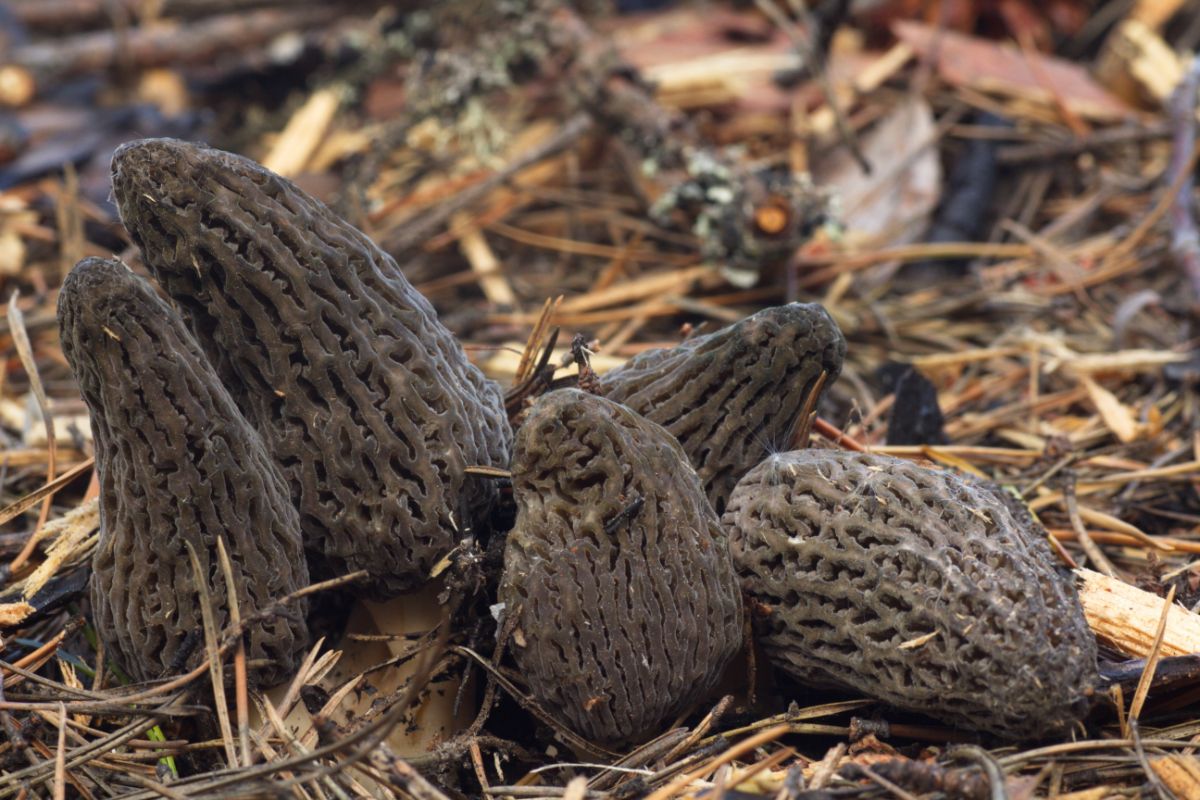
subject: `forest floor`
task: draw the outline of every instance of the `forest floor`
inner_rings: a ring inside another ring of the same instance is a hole
[[[972,0],[793,3],[786,0],[620,4],[547,0],[286,3],[267,0],[13,0],[0,8],[0,290],[7,306],[0,337],[0,798],[154,796],[702,798],[737,797],[1200,798],[1200,349],[1200,250],[1193,181],[1197,158],[1200,17],[1172,0]],[[582,334],[600,373],[649,348],[667,346],[787,301],[820,302],[846,334],[847,364],[818,407],[810,445],[868,450],[989,478],[1017,492],[1050,532],[1064,565],[1091,570],[1082,591],[1107,678],[1085,723],[1059,739],[1009,745],[851,695],[800,691],[763,673],[752,695],[743,688],[632,753],[574,756],[510,689],[511,664],[491,664],[494,636],[461,636],[432,668],[416,652],[438,617],[365,603],[351,614],[351,634],[317,647],[294,682],[265,696],[240,689],[214,701],[209,663],[176,680],[128,689],[97,653],[85,588],[99,527],[88,415],[60,348],[54,307],[63,276],[83,256],[116,256],[145,274],[111,198],[109,159],[119,143],[152,135],[197,140],[252,157],[322,199],[391,254],[488,376],[519,393],[542,363],[560,379],[576,373],[570,342]]]

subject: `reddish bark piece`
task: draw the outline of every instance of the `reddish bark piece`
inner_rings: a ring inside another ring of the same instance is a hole
[[[897,37],[910,46],[922,57],[935,55],[938,74],[951,84],[1042,102],[1061,102],[1073,113],[1103,121],[1126,120],[1138,113],[1093,80],[1083,66],[1033,51],[1022,51],[1013,45],[993,42],[950,31],[938,31],[935,27],[914,21],[898,20],[891,26]]]

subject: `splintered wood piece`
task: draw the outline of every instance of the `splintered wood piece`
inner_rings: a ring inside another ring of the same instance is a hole
[[[327,88],[315,92],[292,116],[263,161],[266,168],[286,177],[293,177],[304,171],[327,133],[341,103],[341,98],[336,90]]]
[[[1079,593],[1089,625],[1102,642],[1130,656],[1147,657],[1152,649],[1158,624],[1163,612],[1164,599],[1158,596],[1121,581],[1081,567],[1074,571],[1080,580]],[[1165,657],[1200,653],[1200,616],[1175,605],[1170,610],[1161,648],[1161,655]]]
[[[1164,757],[1151,759],[1149,765],[1174,796],[1182,800],[1200,800],[1200,757],[1172,754]]]

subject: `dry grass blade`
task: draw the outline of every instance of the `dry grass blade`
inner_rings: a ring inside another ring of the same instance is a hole
[[[1173,605],[1176,591],[1173,585],[1168,592],[1154,638],[1154,642],[1146,661],[1146,665],[1138,684],[1131,702],[1127,718],[1127,726],[1133,726],[1140,718],[1141,712],[1149,692],[1159,660],[1161,656],[1162,646],[1170,611]]]
[[[207,668],[210,674],[213,697],[228,764],[234,768],[239,764],[238,751],[233,737],[225,692],[223,663],[211,597],[208,590],[207,573],[202,567],[199,557],[192,542],[185,541],[191,565],[195,591],[201,608],[207,657]]]
[[[239,636],[234,653],[235,685],[235,703],[238,727],[238,739],[241,755],[241,764],[251,764],[251,757],[248,732],[249,728],[249,708],[245,642],[244,636]],[[230,612],[230,622],[235,629],[241,630],[241,617],[233,569],[229,557],[224,535],[219,535],[217,539],[217,551],[227,593],[226,601]]]
[[[14,291],[8,306],[8,324],[21,362],[28,376],[45,427],[48,451],[47,484],[53,483],[56,475],[56,458],[57,448],[54,422],[49,406],[49,402],[37,366],[32,345],[27,332],[23,315],[18,305],[19,293]],[[46,495],[37,524],[25,547],[13,560],[8,569],[15,571],[21,568],[31,555],[40,531],[48,519],[51,503],[51,495]]]
[[[89,470],[94,466],[94,459],[88,459],[40,488],[0,510],[0,524],[6,523],[14,519],[48,497],[52,496],[68,484]]]
[[[58,715],[58,736],[55,759],[54,794],[55,800],[64,800],[66,795],[66,765],[65,761],[66,743],[66,730],[67,714],[64,706],[59,702]]]
[[[724,765],[763,745],[773,741],[788,732],[788,726],[775,726],[753,735],[733,746],[720,755],[697,768],[681,775],[648,796],[646,800],[667,800],[694,781]]]
[[[560,295],[553,299],[547,298],[528,338],[514,377],[514,385],[520,385],[531,377],[537,358],[550,327],[550,321],[561,305],[563,297]]]

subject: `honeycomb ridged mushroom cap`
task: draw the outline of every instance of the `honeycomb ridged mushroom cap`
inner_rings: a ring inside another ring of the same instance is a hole
[[[727,542],[696,475],[673,436],[620,404],[576,390],[560,390],[541,397],[529,410],[517,435],[513,463],[513,487],[518,516],[506,543],[505,566],[499,596],[516,624],[514,655],[535,696],[579,734],[601,743],[639,742],[658,732],[663,724],[705,698],[741,644],[741,600]]]
[[[91,598],[95,629],[120,664],[136,679],[147,680],[194,664],[204,648],[195,646],[203,626],[201,597],[191,559],[195,553],[219,627],[231,619],[224,573],[218,565],[217,540],[223,538],[230,558],[234,590],[242,618],[251,617],[308,584],[296,510],[291,506],[283,479],[178,316],[145,282],[116,261],[84,259],[65,279],[58,304],[62,348],[90,411],[100,491],[100,539],[92,561]],[[308,641],[304,601],[266,615],[245,633],[250,680],[263,686],[288,678]]]
[[[366,591],[377,597],[391,597],[425,586],[438,562],[472,532],[488,526],[497,491],[493,483],[467,474],[468,465],[508,467],[511,435],[501,389],[468,360],[461,345],[439,320],[431,304],[408,282],[394,260],[358,230],[292,183],[249,159],[201,145],[166,139],[150,139],[124,145],[113,156],[113,189],[122,218],[154,276],[177,306],[244,414],[258,430],[291,487],[315,578],[367,571]]]
[[[832,384],[841,372],[846,350],[845,338],[827,311],[817,304],[794,303],[763,310],[719,331],[690,339],[675,347],[647,351],[601,377],[601,392],[661,425],[678,438],[705,485],[710,502],[720,514],[736,481],[769,454],[788,449],[804,409],[814,407],[817,393]]]
[[[739,481],[723,519],[745,592],[754,600],[758,640],[774,664],[804,683],[852,688],[897,707],[917,711],[971,730],[985,730],[1010,739],[1033,739],[1070,728],[1086,714],[1097,682],[1096,642],[1086,620],[1070,573],[1059,568],[1044,531],[1026,514],[1014,514],[999,493],[951,474],[882,455],[826,450],[781,453],[766,460]]]

